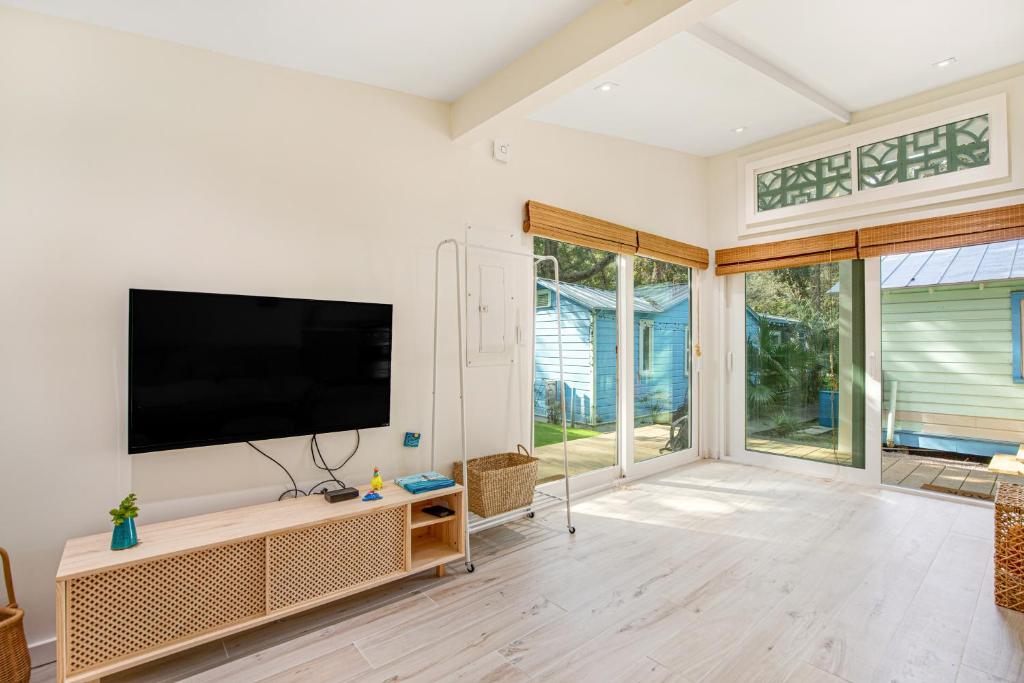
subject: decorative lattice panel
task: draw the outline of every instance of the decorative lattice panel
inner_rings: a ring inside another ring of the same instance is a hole
[[[987,165],[989,161],[989,129],[988,114],[876,142],[858,148],[859,189],[880,187]]]
[[[1017,484],[999,483],[995,503],[995,601],[997,605],[1024,612],[1024,486]]]
[[[120,568],[67,581],[67,673],[73,674],[107,662],[265,614],[265,552],[263,538],[207,549]]]
[[[789,166],[758,174],[757,179],[757,211],[763,211],[852,194],[851,152],[843,152],[834,155]]]
[[[269,607],[272,611],[330,595],[351,587],[405,570],[406,508],[399,507],[269,537],[268,542],[270,582]]]

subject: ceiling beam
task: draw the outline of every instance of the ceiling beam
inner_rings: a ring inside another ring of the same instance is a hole
[[[768,77],[821,108],[834,118],[848,125],[851,119],[851,113],[843,107],[786,72],[761,58],[740,45],[719,34],[706,26],[698,24],[690,27],[688,32],[710,46]]]
[[[544,105],[600,76],[613,68],[676,34],[687,30],[735,0],[603,0],[555,34],[543,41],[463,95],[451,106],[451,135],[455,141],[473,141],[492,131],[507,117],[524,117]]]

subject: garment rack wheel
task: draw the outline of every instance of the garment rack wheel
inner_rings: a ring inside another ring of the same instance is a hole
[[[466,569],[468,573],[473,573],[475,570],[475,565],[471,562],[467,562],[466,565]]]

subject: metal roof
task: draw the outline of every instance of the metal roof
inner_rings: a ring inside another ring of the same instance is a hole
[[[634,290],[634,310],[649,313],[663,312],[687,299],[689,294],[689,285],[667,283],[639,287]],[[616,308],[616,292],[577,284],[561,283],[561,291],[563,296],[571,299],[588,308],[612,310]],[[538,277],[537,283],[551,291],[555,291],[555,284],[553,280]]]
[[[883,289],[903,288],[1024,278],[1024,239],[996,243],[905,254],[886,255],[881,258],[881,277]]]

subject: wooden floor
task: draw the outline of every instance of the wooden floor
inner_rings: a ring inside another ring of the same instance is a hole
[[[923,489],[990,500],[994,498],[996,483],[1000,481],[1014,483],[1024,483],[1024,477],[990,472],[985,463],[973,462],[959,462],[927,456],[890,452],[884,452],[882,458],[882,483],[913,489]]]
[[[884,681],[1024,681],[1024,616],[992,605],[992,508],[722,463],[706,461],[585,499],[576,506],[576,536],[565,534],[563,515],[553,509],[528,520],[474,536],[478,571],[467,575],[460,564],[444,579],[420,577],[210,645],[119,677],[137,681],[541,681],[791,681],[795,682]],[[52,680],[52,667],[42,668],[37,680]]]

